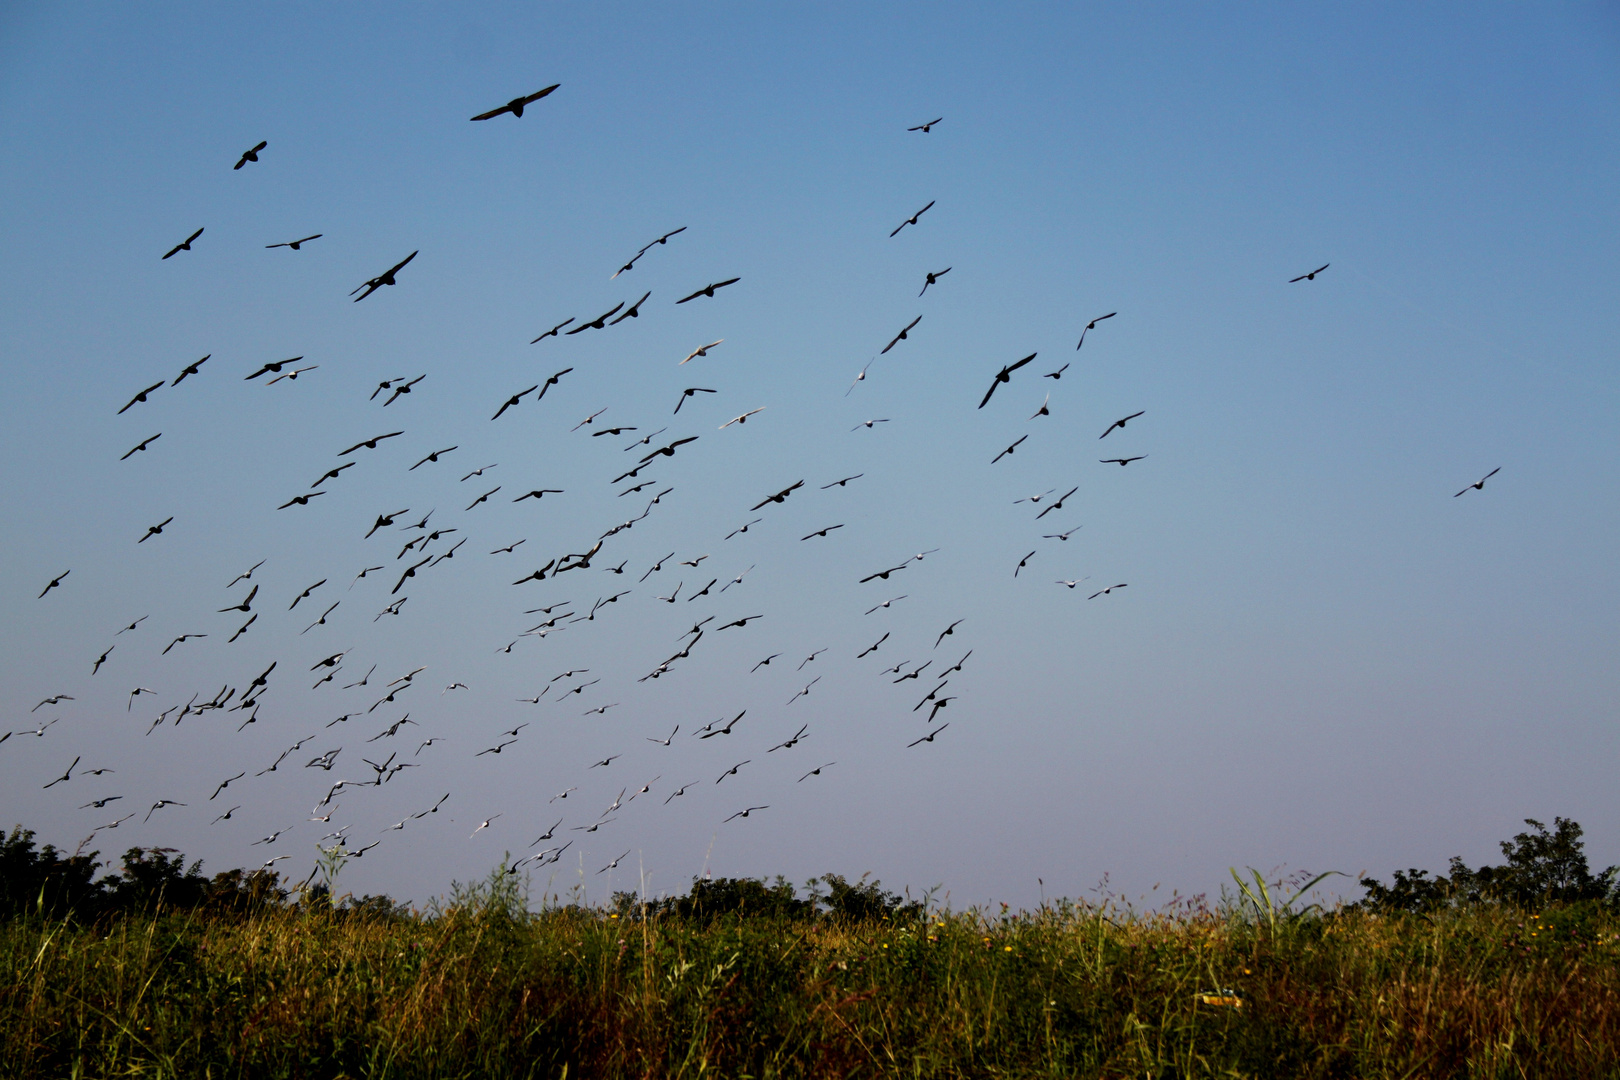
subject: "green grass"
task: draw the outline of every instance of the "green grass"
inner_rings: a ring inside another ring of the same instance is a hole
[[[1487,905],[1424,916],[1281,910],[1269,897],[1220,914],[1189,906],[1165,914],[1060,902],[1033,913],[942,912],[850,922],[818,917],[699,917],[573,908],[512,916],[509,899],[472,892],[444,910],[396,917],[270,906],[251,914],[177,913],[115,918],[93,926],[25,915],[0,922],[0,1072],[7,1076],[902,1077],[1425,1077],[1620,1077],[1620,919],[1594,903],[1550,908],[1535,916]],[[1241,1006],[1201,1004],[1196,993],[1230,989]]]

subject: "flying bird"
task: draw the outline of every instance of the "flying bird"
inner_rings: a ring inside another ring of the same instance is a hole
[[[1144,459],[1148,455],[1141,455],[1126,458],[1106,459],[1099,459],[1099,463],[1115,463],[1124,466],[1128,465],[1130,462]]]
[[[1120,583],[1101,590],[1088,597],[1088,599],[1094,599],[1103,595],[1109,595],[1114,589],[1127,587],[1128,583]]]
[[[266,245],[266,249],[271,249],[281,247],[286,247],[295,251],[300,250],[302,245],[320,237],[324,234],[313,234],[294,241]]]
[[[233,171],[242,169],[249,162],[257,163],[259,159],[258,154],[267,147],[267,141],[261,140],[257,145],[243,152],[233,167]]]
[[[797,489],[803,486],[804,482],[802,479],[775,494],[768,496],[750,508],[750,512],[757,510],[769,503],[781,504]]]
[[[922,315],[920,315],[915,318],[904,328],[881,350],[879,355],[885,354],[893,348],[899,341],[906,340],[910,331],[920,322]]]
[[[904,594],[883,602],[866,611],[865,614],[869,615],[880,609],[885,609],[890,607],[893,603],[906,598],[908,594]]]
[[[830,762],[811,770],[799,778],[798,782],[802,782],[812,776],[816,776],[820,775],[822,770],[837,763],[835,762]]]
[[[413,251],[410,255],[380,275],[367,281],[351,292],[351,296],[358,291],[362,294],[356,298],[355,302],[361,301],[382,286],[391,286],[396,284],[395,275],[417,256],[418,251]]]
[[[429,454],[410,467],[407,471],[413,471],[421,465],[427,463],[437,463],[439,456],[450,452],[458,448],[458,446],[451,446],[453,447],[435,451]]]
[[[872,429],[876,423],[891,422],[889,418],[879,418],[875,419],[870,419],[862,422],[850,429],[852,432],[860,429],[864,427],[868,429]]]
[[[930,133],[932,127],[943,120],[942,116],[931,121],[908,128],[907,131],[912,132],[919,131],[925,134]]]
[[[244,377],[244,381],[251,381],[266,373],[279,373],[285,365],[295,363],[304,356],[297,356],[289,359],[266,363],[259,369],[249,375]]]
[[[999,454],[992,460],[992,465],[998,462],[1004,457],[1013,454],[1017,446],[1027,439],[1028,434],[1022,436]]]
[[[849,481],[860,478],[865,475],[863,474],[855,474],[822,486],[821,489],[826,490],[835,486],[840,487],[844,487]]]
[[[638,300],[617,317],[611,321],[608,325],[615,325],[627,319],[639,317],[639,308],[650,296],[650,289]]]
[[[337,456],[346,456],[362,448],[376,449],[379,442],[403,434],[402,430],[390,433],[383,434],[360,442],[340,452]]]
[[[1099,437],[1099,439],[1107,437],[1114,429],[1124,429],[1130,419],[1134,419],[1144,414],[1146,410],[1142,410],[1113,422]]]
[[[310,500],[326,493],[321,491],[317,491],[294,496],[286,502],[277,507],[277,509],[285,509],[294,505],[307,506]]]
[[[559,384],[562,377],[575,369],[571,367],[554,374],[546,379],[540,387],[540,392],[536,400],[542,400],[546,393],[551,387]]]
[[[739,817],[746,818],[753,812],[769,808],[768,805],[750,807],[742,811],[737,812],[725,819],[725,823]]]
[[[856,658],[859,659],[871,653],[876,651],[881,644],[889,638],[891,632],[885,632],[885,634],[881,637],[873,645],[858,653]]]
[[[935,649],[943,641],[944,637],[953,635],[956,627],[960,625],[964,620],[959,619],[948,626],[943,630],[936,640]]]
[[[328,479],[336,479],[346,469],[353,466],[356,463],[351,461],[328,471],[311,484],[311,488],[315,488]]]
[[[1095,328],[1097,323],[1113,317],[1119,312],[1112,312],[1105,315],[1094,318],[1083,328],[1082,334],[1077,345],[1077,352],[1083,344],[1086,333]]]
[[[924,742],[933,742],[935,737],[947,727],[948,723],[941,726],[923,737],[908,744],[908,748],[914,747]]]
[[[722,338],[694,350],[685,357],[677,366],[683,365],[692,359],[699,357],[706,357],[708,350],[714,348],[726,340]]]
[[[1055,510],[1061,509],[1065,501],[1077,491],[1077,486],[1075,486],[1054,502],[1040,512],[1037,516],[1036,520],[1042,519],[1045,515]],[[1036,498],[1030,501],[1038,501]]]
[[[1022,558],[1015,569],[1013,576],[1016,578],[1021,570],[1026,567],[1029,560],[1037,552],[1033,550]]]
[[[1011,373],[1021,368],[1029,363],[1036,357],[1037,353],[1032,353],[1024,358],[1010,365],[1003,366],[994,378],[990,387],[981,401],[979,408],[982,409],[988,402],[999,385],[1010,382]]]
[[[548,337],[558,336],[560,330],[565,326],[575,321],[574,317],[569,317],[552,328],[531,341],[530,344],[536,344]]]
[[[496,414],[492,417],[492,421],[498,419],[508,408],[516,406],[524,396],[538,389],[539,384],[535,384],[529,388],[510,397],[500,406]]]
[[[531,94],[513,99],[507,103],[499,107],[472,117],[471,121],[482,121],[491,119],[505,113],[510,113],[516,118],[522,118],[525,107],[547,96],[559,88],[561,84],[554,84]]]
[[[751,416],[764,411],[766,407],[758,407],[733,418],[718,427],[722,430],[734,424],[745,424],[747,419]]]
[[[55,588],[60,586],[62,582],[71,572],[71,569],[51,579],[36,599],[42,598],[50,591]]]
[[[858,383],[865,380],[869,368],[876,358],[874,356],[859,372],[846,391],[845,397],[848,397]]]
[[[927,272],[923,290],[919,293],[919,297],[926,293],[927,288],[937,283],[938,279],[950,271],[953,267],[948,267],[943,270],[936,272]]]
[[[902,229],[908,225],[917,225],[919,217],[935,204],[935,200],[931,200],[927,205],[905,220],[891,232],[890,237],[892,238],[898,234]]]
[[[1477,482],[1464,486],[1466,487],[1455,494],[1454,497],[1459,497],[1464,494],[1469,490],[1482,490],[1486,481],[1495,475],[1500,471],[1500,466],[1492,470],[1483,477]]]
[[[660,455],[672,457],[676,449],[680,446],[695,440],[700,437],[693,436],[676,440],[666,446],[653,451],[641,459],[641,464],[645,464],[655,457]]]
[[[716,290],[730,285],[740,281],[740,277],[734,277],[704,287],[676,302],[678,304],[683,304],[700,296],[713,297]]]
[[[159,382],[143,390],[137,394],[124,406],[114,415],[120,415],[137,403],[145,403],[149,394],[165,385],[165,380],[160,380]]]
[[[137,541],[137,543],[142,543],[153,536],[162,534],[164,527],[174,520],[173,515],[156,525],[149,526],[146,534]]]
[[[615,314],[625,305],[622,301],[611,309],[594,319],[583,323],[573,329],[567,331],[565,336],[571,336],[589,329],[604,329],[607,324],[607,319]]]
[[[385,401],[384,406],[385,408],[402,395],[409,394],[414,386],[425,378],[425,374],[400,384],[394,388],[390,398]],[[299,372],[310,369],[306,368],[290,374],[288,378],[295,378]]]
[[[840,523],[812,532],[800,538],[802,542],[815,537],[827,537],[828,532],[844,527],[844,523]]]
[[[172,248],[162,256],[162,260],[166,260],[179,252],[183,250],[187,251],[191,250],[191,244],[203,233],[204,229],[200,227],[184,241]]]
[[[188,376],[199,374],[201,365],[211,358],[211,354],[208,354],[189,365],[181,371],[169,385],[176,386]]]
[[[1305,280],[1313,280],[1320,273],[1329,267],[1330,264],[1323,264],[1322,266],[1312,271],[1289,280],[1289,283],[1294,283]]]
[[[1028,419],[1032,420],[1041,416],[1045,416],[1050,415],[1049,405],[1050,395],[1049,392],[1043,400],[1042,404],[1036,412]]]
[[[1063,374],[1071,364],[1066,363],[1056,371],[1044,375],[1041,377],[1050,378],[1056,380],[1060,380]]]

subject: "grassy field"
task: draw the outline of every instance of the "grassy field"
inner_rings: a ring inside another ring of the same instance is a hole
[[[0,921],[0,1072],[7,1076],[490,1077],[1050,1076],[1055,1077],[1620,1077],[1620,918],[1598,903],[1550,906],[1537,913],[1486,905],[1409,916],[1284,908],[1254,885],[1219,912],[1194,904],[1144,914],[1119,905],[1055,903],[1034,912],[946,912],[891,905],[887,914],[837,918],[758,905],[740,914],[670,906],[647,910],[623,895],[612,910],[561,906],[530,915],[514,889],[497,875],[425,914],[272,903],[244,913],[197,910],[79,921],[24,914]]]

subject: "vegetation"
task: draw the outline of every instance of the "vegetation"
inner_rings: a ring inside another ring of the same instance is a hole
[[[525,878],[503,866],[418,913],[379,898],[335,903],[322,889],[289,896],[271,874],[209,877],[158,851],[127,855],[122,875],[96,883],[94,859],[65,858],[15,830],[0,849],[6,909],[0,921],[0,1074],[17,1077],[91,1075],[684,1077],[855,1076],[1610,1077],[1620,1075],[1620,923],[1611,871],[1590,874],[1575,823],[1560,821],[1504,844],[1507,867],[1445,876],[1439,899],[1408,902],[1410,871],[1360,904],[1328,910],[1305,903],[1304,882],[1241,877],[1229,902],[1177,901],[1149,913],[1114,900],[1045,903],[1035,912],[953,912],[829,874],[801,892],[785,881],[696,880],[688,895],[649,903],[624,893],[603,909],[549,901],[532,912]]]

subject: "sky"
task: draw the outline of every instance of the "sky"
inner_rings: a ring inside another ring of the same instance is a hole
[[[624,4],[166,6],[76,5],[0,9],[0,455],[0,733],[0,816],[69,851],[175,847],[213,871],[263,863],[302,881],[326,834],[346,827],[339,890],[424,902],[512,857],[526,862],[536,894],[682,893],[694,876],[863,876],[960,906],[1109,893],[1145,903],[1219,890],[1231,867],[1352,874],[1492,861],[1525,818],[1581,821],[1594,864],[1620,863],[1615,761],[1620,615],[1619,333],[1620,20],[1611,5],[1095,6]],[[530,342],[565,318],[574,326],[649,292],[635,319]],[[520,117],[467,118],[558,83]],[[393,283],[356,302],[350,292],[414,252]],[[592,552],[588,565],[514,585],[555,559]],[[293,356],[299,378],[247,377]],[[625,480],[642,454],[696,436]],[[493,420],[503,400],[565,373]]]

